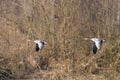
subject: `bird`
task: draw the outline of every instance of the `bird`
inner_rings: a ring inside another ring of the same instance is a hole
[[[105,42],[105,40],[104,39],[96,38],[91,38],[90,40],[93,41],[93,53],[96,54],[98,49],[99,50],[100,50],[102,46],[103,42]],[[85,40],[89,40],[88,38],[85,38]]]
[[[48,43],[42,40],[35,40],[34,43],[35,41],[36,45],[35,49],[37,52],[43,48],[45,44],[46,45]]]

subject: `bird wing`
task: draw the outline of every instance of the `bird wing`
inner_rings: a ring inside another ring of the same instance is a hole
[[[35,46],[36,51],[39,51],[39,46],[36,42],[36,48]]]
[[[100,40],[96,40],[95,42],[95,46],[96,44],[97,49],[101,49],[102,43],[101,41],[103,40],[98,39]]]
[[[96,54],[97,50],[97,48],[95,42],[93,44],[93,53]]]
[[[40,42],[38,43],[39,49],[42,49],[43,48],[43,44]]]

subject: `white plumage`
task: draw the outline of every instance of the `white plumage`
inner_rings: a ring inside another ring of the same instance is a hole
[[[93,53],[96,54],[97,50],[100,50],[102,45],[105,40],[97,38],[91,38],[90,40],[94,41],[93,42]],[[85,38],[85,40],[88,40],[88,38]]]
[[[46,43],[45,41],[37,40],[33,41],[36,43],[36,48],[35,46],[36,51],[38,51],[42,49]]]
[[[97,50],[100,50],[102,45],[105,40],[97,38],[91,38],[90,40],[94,41],[93,42],[93,53],[96,54]]]

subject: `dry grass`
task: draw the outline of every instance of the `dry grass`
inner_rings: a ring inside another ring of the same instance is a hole
[[[118,15],[120,15],[120,1],[118,0],[60,0],[5,0],[0,0],[0,17],[1,21],[0,22],[0,79],[4,80],[9,79],[24,79],[37,80],[35,79],[44,80],[120,80],[120,54],[119,56],[120,50],[120,22],[117,18]],[[105,39],[106,41],[101,50],[96,55],[92,54],[91,46],[91,42],[87,42],[82,39],[86,37],[90,38],[93,37],[99,37]],[[42,39],[48,42],[44,49],[39,52],[35,52],[34,47],[35,47],[34,42],[30,42],[27,40],[34,40],[36,39]]]

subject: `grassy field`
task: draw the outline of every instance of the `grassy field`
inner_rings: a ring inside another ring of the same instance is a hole
[[[37,80],[35,79],[42,80],[120,80],[120,0],[1,0],[0,3],[0,80],[7,80],[12,79],[21,80],[25,79],[30,80]],[[101,50],[96,53],[98,54],[93,54],[92,49],[92,42],[83,40],[87,37],[89,38],[98,37],[106,40],[105,44],[103,45]],[[44,40],[48,43],[41,51],[37,52],[35,50],[35,45],[33,41],[37,39]]]

